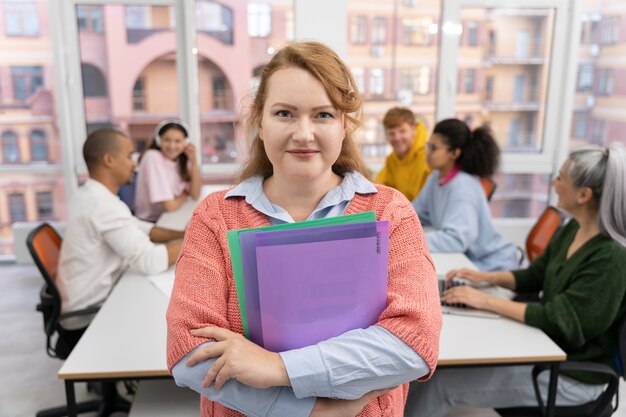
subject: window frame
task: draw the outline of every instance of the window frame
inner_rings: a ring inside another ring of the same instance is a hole
[[[574,88],[569,88],[575,80],[576,70],[575,59],[578,53],[580,24],[580,2],[564,0],[528,0],[522,3],[515,0],[457,0],[453,2],[443,2],[439,37],[440,41],[439,72],[437,89],[436,120],[455,117],[457,98],[456,94],[458,81],[457,77],[459,41],[461,34],[461,10],[465,8],[524,9],[538,8],[555,10],[552,35],[552,46],[549,59],[548,79],[546,83],[546,98],[541,152],[502,152],[502,172],[506,174],[525,173],[553,173],[557,171],[556,161],[564,160],[568,147],[570,129],[559,129],[564,125],[570,126]],[[562,115],[556,118],[551,115]]]

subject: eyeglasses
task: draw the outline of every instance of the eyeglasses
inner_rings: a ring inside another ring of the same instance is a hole
[[[447,148],[446,146],[439,146],[435,144],[428,142],[426,145],[427,151],[430,153],[432,153],[438,150],[438,149]]]

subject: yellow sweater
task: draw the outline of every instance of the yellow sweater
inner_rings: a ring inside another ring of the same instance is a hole
[[[387,157],[383,169],[376,175],[375,182],[395,188],[405,195],[409,201],[413,201],[418,195],[431,171],[426,162],[426,149],[427,131],[425,127],[422,123],[417,123],[413,146],[405,156],[401,159],[393,152]]]

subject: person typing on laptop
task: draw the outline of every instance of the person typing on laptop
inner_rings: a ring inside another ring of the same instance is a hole
[[[588,147],[573,151],[562,166],[553,184],[558,200],[558,206],[571,214],[572,219],[552,240],[542,255],[525,270],[484,272],[461,269],[448,271],[447,281],[459,276],[473,283],[487,283],[522,292],[543,291],[541,303],[527,304],[489,295],[467,285],[447,289],[442,297],[445,302],[462,303],[477,309],[488,310],[541,329],[565,351],[569,360],[598,362],[615,368],[613,356],[620,323],[626,312],[626,205],[626,151],[621,144],[613,144],[607,149]],[[453,407],[464,404],[476,407],[494,407],[499,408],[537,406],[531,375],[532,365],[439,370],[427,384],[411,384],[404,416],[442,417]],[[558,378],[556,406],[579,405],[595,400],[602,391],[607,380],[599,374],[573,372],[563,373]],[[546,393],[549,376],[544,372],[539,378],[540,390]]]

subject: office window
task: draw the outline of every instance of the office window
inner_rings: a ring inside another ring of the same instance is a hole
[[[350,39],[353,44],[361,44],[366,43],[367,39],[367,16],[352,16],[350,19]]]
[[[466,26],[467,34],[467,45],[473,47],[478,45],[478,23],[474,21],[469,21],[471,22],[467,22]]]
[[[48,150],[46,134],[41,130],[37,129],[32,131],[30,135],[31,155],[31,161],[48,161]]]
[[[25,100],[32,96],[37,90],[39,88],[43,86],[43,74],[42,67],[38,66],[11,66],[11,73],[13,86],[14,100]]]
[[[582,92],[583,91],[591,91],[593,84],[593,79],[594,69],[593,64],[580,64],[579,67],[578,75],[577,90]]]
[[[248,16],[248,33],[250,37],[267,37],[271,32],[271,5],[258,3],[249,3],[247,8]]]
[[[613,87],[613,69],[601,69],[597,71],[597,80],[596,93],[600,95],[611,95]]]
[[[386,40],[386,18],[381,16],[377,16],[373,18],[372,25],[372,44],[385,44]]]
[[[136,81],[133,88],[132,98],[133,102],[133,110],[137,111],[141,111],[146,110],[145,82],[144,78],[140,77]]]
[[[408,18],[402,19],[402,45],[424,46],[428,46],[432,44],[434,23],[432,18],[428,17],[422,18]]]
[[[358,89],[361,94],[365,93],[365,71],[362,67],[358,67],[356,68],[352,68],[352,73],[356,83]]]
[[[79,31],[86,32],[103,32],[103,21],[102,6],[94,6],[78,5],[76,8],[77,19]]]
[[[3,162],[8,163],[15,163],[20,161],[20,155],[17,135],[12,131],[6,131],[2,133],[2,146]]]
[[[30,1],[5,1],[2,3],[4,10],[6,35],[11,36],[37,36],[39,33],[39,20],[37,6],[36,2]]]
[[[11,223],[22,221],[26,221],[26,210],[24,196],[22,193],[9,193],[8,196],[9,209],[10,215],[10,219]]]
[[[101,71],[96,67],[90,64],[86,64],[82,63],[81,67],[83,86],[83,92],[85,97],[107,97],[107,87],[105,78]]]
[[[38,217],[39,220],[50,220],[54,218],[53,199],[52,192],[48,191],[41,192],[36,192],[36,201]]]
[[[382,95],[384,92],[384,68],[370,68],[370,75],[369,90],[370,94],[375,95]]]
[[[464,92],[467,93],[474,93],[475,91],[475,84],[476,70],[474,69],[468,69],[465,71],[464,88]]]

